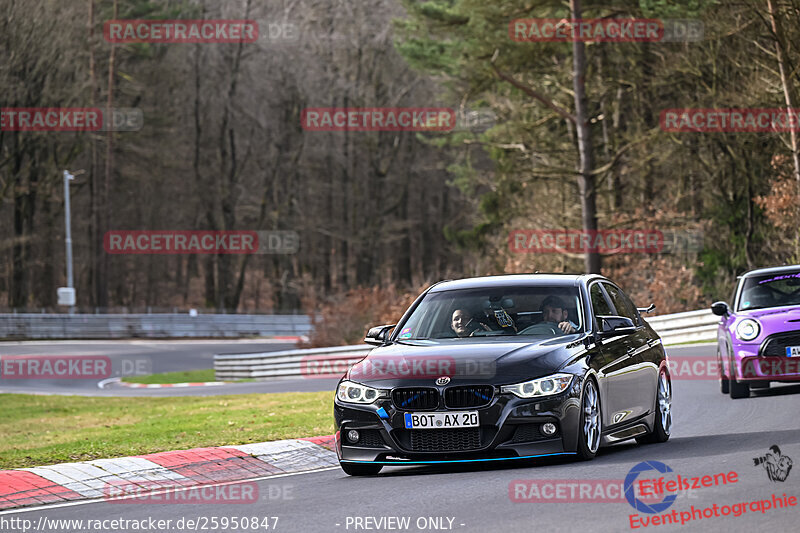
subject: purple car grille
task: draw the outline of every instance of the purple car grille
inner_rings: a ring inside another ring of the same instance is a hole
[[[786,357],[786,346],[800,346],[800,331],[792,331],[790,332],[778,333],[769,336],[762,344],[760,352],[761,356]]]

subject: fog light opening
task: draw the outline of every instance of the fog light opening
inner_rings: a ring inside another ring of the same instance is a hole
[[[347,438],[351,443],[355,443],[359,441],[360,436],[359,432],[356,430],[350,429],[347,433]]]
[[[550,422],[546,423],[541,426],[542,430],[542,432],[546,435],[551,436],[555,434],[557,430],[556,425]]]

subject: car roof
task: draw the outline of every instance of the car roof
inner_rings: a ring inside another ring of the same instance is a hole
[[[430,292],[439,292],[452,290],[496,287],[529,286],[555,286],[574,287],[586,282],[593,278],[606,279],[598,275],[574,274],[528,273],[526,274],[511,274],[488,276],[443,281],[431,287]]]
[[[800,265],[783,265],[785,266],[768,267],[756,269],[747,272],[738,277],[741,278],[774,273],[780,273],[784,272],[793,271],[800,269]]]

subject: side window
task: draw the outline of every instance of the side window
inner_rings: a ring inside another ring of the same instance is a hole
[[[590,287],[590,294],[593,310],[595,316],[606,315],[613,315],[614,313],[610,307],[603,293],[599,283],[596,283]]]
[[[604,286],[619,316],[630,318],[635,324],[640,325],[640,317],[638,311],[629,298],[622,291],[622,290],[608,283],[603,283]]]

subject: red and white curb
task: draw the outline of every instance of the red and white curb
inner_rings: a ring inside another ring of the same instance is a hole
[[[180,388],[202,386],[217,386],[229,384],[230,382],[215,381],[213,382],[194,382],[178,383],[156,384],[148,384],[124,382],[118,377],[103,379],[97,384],[98,388],[103,389],[110,385],[117,385],[128,388],[143,388],[150,389],[173,388]]]
[[[167,488],[198,486],[247,480],[266,476],[314,470],[338,465],[332,436],[294,439],[243,445],[215,447],[156,453],[139,456],[60,464],[40,467],[0,471],[0,510],[85,499],[104,498],[118,493],[120,487],[134,487],[137,492],[149,492]]]
[[[202,386],[218,386],[227,384],[227,382],[221,382],[217,381],[213,382],[192,382],[180,383],[158,384],[151,384],[131,383],[119,381],[119,384],[124,387],[133,388],[176,388]]]

